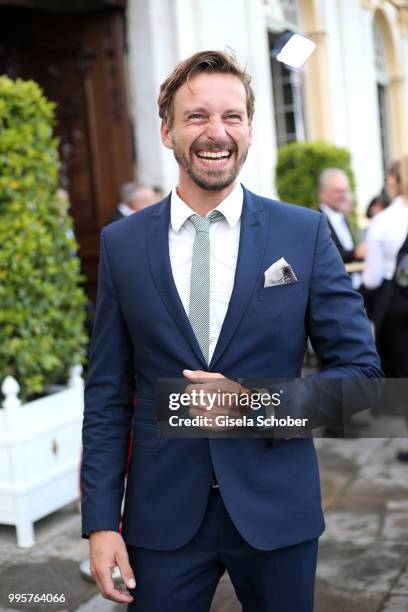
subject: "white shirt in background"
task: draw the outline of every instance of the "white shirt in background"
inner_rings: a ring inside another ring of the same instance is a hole
[[[135,210],[128,206],[124,203],[120,203],[117,207],[117,208],[122,214],[125,217],[129,216],[135,212]]]
[[[345,250],[351,251],[354,248],[353,239],[349,228],[346,221],[344,214],[340,212],[334,210],[325,204],[322,203],[320,206],[321,210],[326,214],[337,236],[339,241]]]
[[[390,280],[393,276],[395,269],[397,255],[408,233],[408,206],[402,197],[398,195],[387,208],[379,213],[371,220],[367,235],[367,252],[363,277],[364,284],[367,288],[372,289],[379,287],[384,280]]]
[[[242,187],[238,182],[234,189],[216,208],[224,215],[225,219],[211,223],[209,232],[210,242],[210,333],[209,356],[210,360],[214,351],[228,307],[233,288],[238,254],[243,200],[243,192]],[[175,188],[171,194],[171,203],[169,233],[169,249],[172,272],[176,287],[188,317],[189,308],[190,286],[193,244],[196,233],[195,229],[189,217],[195,213],[178,195]]]

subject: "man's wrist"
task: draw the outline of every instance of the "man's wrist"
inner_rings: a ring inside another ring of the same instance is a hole
[[[245,396],[250,398],[252,395],[252,389],[247,388],[243,387],[239,382],[239,389],[238,394],[239,398],[240,398]]]

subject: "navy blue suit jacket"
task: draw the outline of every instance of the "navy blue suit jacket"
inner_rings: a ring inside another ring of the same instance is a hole
[[[239,250],[234,286],[227,314],[209,368],[204,361],[172,277],[168,245],[170,198],[105,228],[102,232],[98,300],[85,395],[85,410],[83,434],[82,503],[84,533],[102,529],[118,530],[130,433],[133,428],[133,453],[126,487],[123,535],[128,544],[156,550],[169,550],[181,547],[192,538],[203,518],[211,485],[211,473],[213,465],[228,512],[243,537],[255,548],[266,550],[286,546],[317,537],[324,531],[317,460],[312,439],[284,440],[271,446],[262,439],[165,439],[159,436],[156,420],[156,382],[158,378],[182,378],[183,368],[220,372],[228,377],[261,378],[300,377],[308,336],[324,365],[322,376],[353,378],[381,376],[379,363],[361,298],[354,290],[330,234],[325,217],[317,212],[259,197],[245,189]],[[282,256],[290,263],[299,281],[293,284],[264,288],[264,271]],[[138,402],[134,410],[133,399],[136,392]]]

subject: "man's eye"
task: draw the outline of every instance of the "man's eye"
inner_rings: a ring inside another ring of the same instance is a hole
[[[194,113],[189,116],[189,119],[202,119],[203,117],[203,115],[199,113]]]
[[[239,121],[241,120],[241,116],[237,114],[231,114],[226,117],[229,119]]]

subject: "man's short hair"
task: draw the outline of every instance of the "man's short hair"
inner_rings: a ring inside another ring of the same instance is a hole
[[[241,67],[232,51],[216,51],[210,50],[196,53],[180,63],[176,67],[166,80],[162,83],[158,100],[159,112],[160,117],[170,128],[173,121],[173,101],[177,90],[195,76],[202,73],[220,73],[233,75],[240,79],[244,86],[246,92],[247,110],[248,119],[251,123],[253,117],[255,96],[251,83],[251,76]]]
[[[341,176],[349,182],[349,178],[342,168],[332,167],[327,169],[323,170],[319,177],[318,186],[319,191],[320,191],[326,188],[329,181],[332,176]]]
[[[120,196],[121,202],[127,204],[133,201],[137,197],[138,193],[139,187],[136,183],[132,182],[127,182],[122,185],[120,191]]]

